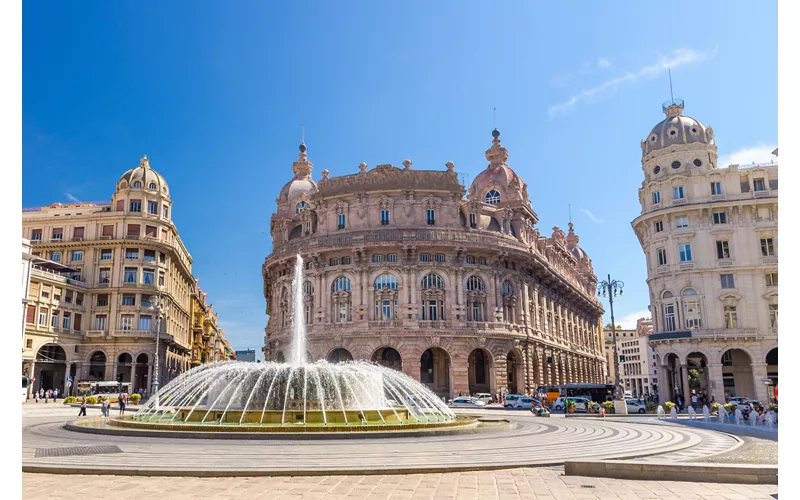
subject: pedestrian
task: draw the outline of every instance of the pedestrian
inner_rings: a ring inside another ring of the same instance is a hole
[[[53,401],[56,402],[57,402],[58,394],[59,392],[57,388],[56,388],[53,393]]]
[[[102,412],[104,417],[109,417],[110,403],[109,398],[104,398],[102,402]]]
[[[677,411],[682,412],[683,410],[683,400],[681,396],[679,396],[677,400],[678,409],[680,409]]]
[[[86,414],[87,402],[86,404],[86,399],[85,396],[82,400],[78,417],[84,416],[88,416]]]
[[[121,393],[118,401],[119,405],[119,416],[124,416],[124,414],[126,403],[126,393]]]
[[[45,398],[44,401],[46,403],[48,403],[48,400],[50,396],[50,391],[49,389],[45,392],[44,397]]]
[[[34,391],[34,397],[35,403],[38,403],[39,401],[39,393],[38,391]]]
[[[39,394],[40,399],[44,398],[44,389],[40,387]]]
[[[691,397],[691,401],[693,409],[697,409],[698,400],[697,395],[693,393]]]

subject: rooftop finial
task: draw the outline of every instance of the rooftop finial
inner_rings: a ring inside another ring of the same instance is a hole
[[[304,142],[304,125],[301,125],[301,143],[299,147],[300,152],[304,154],[307,149],[307,148]]]

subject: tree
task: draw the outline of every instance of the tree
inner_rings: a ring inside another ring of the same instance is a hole
[[[609,323],[605,325],[604,329],[609,330],[613,329],[611,323]],[[622,330],[622,327],[619,325],[615,325],[617,331]]]

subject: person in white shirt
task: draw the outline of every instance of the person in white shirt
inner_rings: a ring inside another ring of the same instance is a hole
[[[697,407],[697,404],[698,400],[697,395],[693,393],[691,397],[692,406],[696,411]]]

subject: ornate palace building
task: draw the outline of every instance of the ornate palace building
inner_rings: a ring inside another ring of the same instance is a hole
[[[644,179],[639,194],[642,212],[632,223],[646,256],[654,333],[648,337],[656,355],[659,395],[662,401],[689,397],[691,390],[705,393],[719,402],[734,396],[754,397],[766,404],[771,395],[768,388],[777,386],[778,370],[778,166],[774,162],[750,166],[730,165],[722,168],[717,165],[717,150],[713,129],[683,114],[683,100],[665,102],[663,109],[667,117],[657,124],[641,144]]]
[[[190,366],[192,341],[191,312],[194,281],[191,272],[192,259],[185,247],[171,218],[173,204],[166,180],[150,167],[145,156],[138,166],[124,173],[117,183],[111,201],[70,203],[23,209],[22,217],[23,237],[29,240],[33,257],[25,319],[22,358],[23,375],[36,379],[32,388],[56,389],[67,394],[67,376],[74,381],[132,381],[132,389],[151,389],[155,357],[157,314],[151,307],[153,298],[161,293],[166,306],[161,326],[159,362],[159,380],[162,386]]]
[[[325,169],[318,183],[311,179],[312,163],[308,160],[304,143],[293,166],[294,178],[281,189],[270,225],[274,248],[262,267],[268,315],[264,351],[266,360],[283,360],[288,354],[291,338],[293,268],[297,253],[305,260],[304,315],[308,335],[309,359],[341,360],[368,359],[401,370],[444,397],[461,393],[534,392],[537,386],[573,382],[603,382],[605,370],[601,333],[602,306],[595,298],[596,280],[589,257],[581,248],[571,223],[568,234],[555,227],[550,238],[540,235],[525,183],[506,163],[508,155],[495,129],[491,148],[485,152],[489,165],[475,179],[467,196],[450,161],[443,171],[415,170],[407,159],[401,168],[384,164],[371,169],[360,163],[358,173],[334,178]]]

